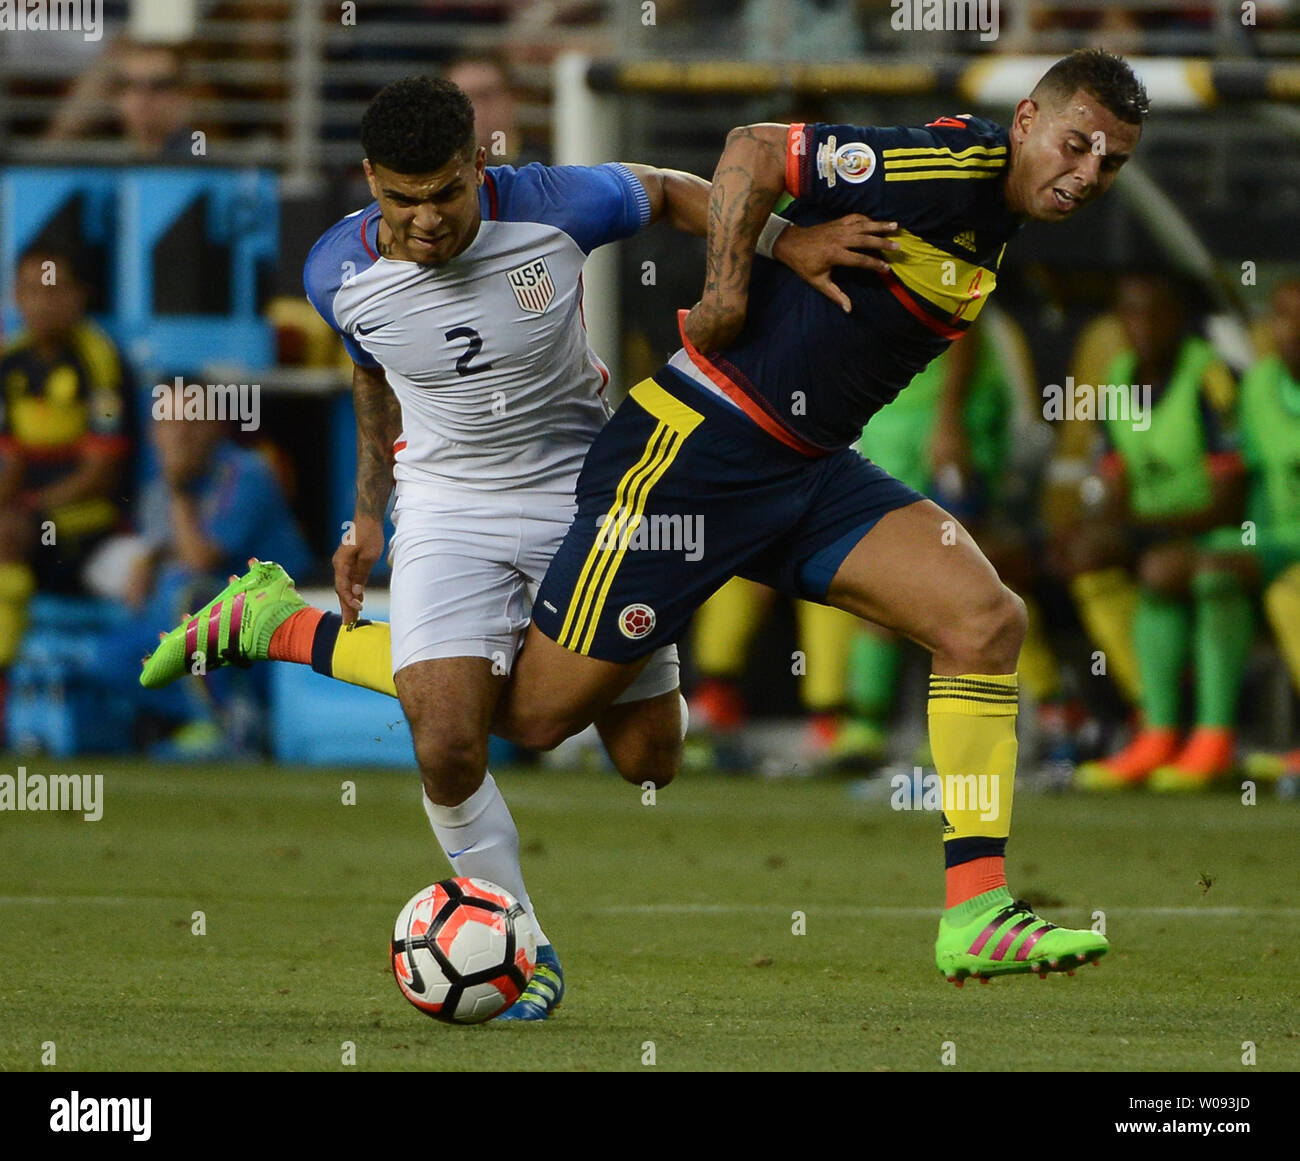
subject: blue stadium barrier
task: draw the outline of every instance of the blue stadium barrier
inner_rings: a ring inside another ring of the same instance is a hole
[[[273,328],[258,315],[258,270],[277,261],[279,246],[278,181],[270,171],[224,169],[216,167],[25,167],[0,167],[0,318],[8,335],[21,328],[13,297],[16,258],[56,223],[73,241],[104,247],[108,260],[106,309],[95,317],[125,349],[138,371],[146,377],[167,373],[170,368],[196,368],[212,365],[251,370],[271,365],[274,355]],[[156,309],[155,263],[160,247],[183,216],[203,208],[201,243],[224,247],[229,257],[223,268],[209,272],[209,279],[229,289],[228,304],[210,313],[176,314]]]
[[[136,704],[132,697],[115,692],[95,677],[96,645],[100,633],[126,617],[120,606],[90,598],[37,595],[29,605],[29,621],[19,657],[10,670],[6,714],[6,734],[10,748],[22,752],[39,752],[61,757],[82,753],[121,753],[131,750]]]
[[[411,732],[398,702],[393,698],[328,678],[302,665],[279,664],[271,667],[269,730],[272,755],[279,762],[319,765],[353,765],[416,768]]]

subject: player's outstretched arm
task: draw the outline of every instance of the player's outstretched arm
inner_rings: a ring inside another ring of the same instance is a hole
[[[382,368],[354,365],[353,395],[357,429],[357,491],[353,526],[345,535],[333,558],[335,586],[344,623],[349,624],[357,620],[364,598],[364,590],[371,570],[382,554],[384,545],[384,521],[393,486],[394,445],[401,431],[401,409]]]
[[[771,210],[785,187],[785,160],[788,126],[768,123],[732,129],[714,175],[709,207],[706,284],[700,301],[691,311],[684,325],[687,338],[703,353],[722,349],[740,332],[746,316],[748,288],[755,246]]]
[[[780,261],[846,311],[850,310],[849,298],[832,282],[831,271],[839,265],[884,271],[889,264],[869,252],[898,249],[898,244],[886,236],[897,228],[897,223],[879,222],[857,213],[824,224],[804,229],[770,214],[756,244],[756,252]],[[650,222],[662,220],[680,231],[696,236],[707,235],[712,183],[686,172],[624,163],[641,181],[651,205]]]

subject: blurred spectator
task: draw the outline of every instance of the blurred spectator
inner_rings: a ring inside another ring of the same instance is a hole
[[[110,134],[121,136],[127,155],[123,160],[172,162],[191,159],[191,89],[186,79],[184,50],[174,45],[149,43],[123,38],[110,45],[74,85],[56,113],[45,135],[48,141],[63,141]]]
[[[120,574],[121,596],[138,615],[131,624],[111,634],[102,647],[101,679],[117,688],[136,688],[140,658],[152,649],[157,626],[180,621],[199,595],[220,588],[228,575],[245,571],[250,556],[271,558],[302,571],[310,565],[310,554],[285,500],[273,468],[260,453],[234,444],[223,421],[210,419],[153,418],[148,430],[160,467],[159,476],[144,487],[139,506],[137,532],[120,556],[127,561]],[[248,714],[248,702],[231,696],[230,674],[216,674],[205,690],[185,682],[163,691],[140,692],[142,706],[155,714],[186,723],[168,746],[172,754],[216,756],[243,750],[250,741],[230,718]],[[155,415],[179,417],[185,413],[181,386],[175,386],[170,401],[155,394]],[[206,627],[199,627],[199,650],[205,649]]]
[[[1243,377],[1239,413],[1239,429],[1248,485],[1246,513],[1252,541],[1228,561],[1212,558],[1202,561],[1202,568],[1234,567],[1252,588],[1263,588],[1263,605],[1297,693],[1300,693],[1300,278],[1281,283],[1272,294],[1271,328],[1275,352],[1257,361]],[[1300,748],[1287,753],[1254,755],[1247,764],[1251,774],[1264,777],[1300,776]]]
[[[503,56],[492,53],[469,53],[456,58],[444,69],[444,77],[463,89],[473,105],[479,142],[487,151],[489,165],[507,165],[521,166],[534,162],[549,163],[545,153],[527,138],[518,124],[515,93],[511,85],[508,67]]]
[[[672,46],[705,54],[723,45],[723,53],[756,60],[832,61],[849,59],[865,49],[862,15],[872,11],[879,19],[888,20],[889,6],[867,0],[724,0],[706,5],[684,0],[660,0],[657,6],[659,23],[668,31],[676,31]]]
[[[14,662],[25,626],[27,603],[32,591],[82,593],[94,550],[120,525],[126,500],[119,480],[128,445],[123,360],[112,340],[85,316],[86,294],[72,255],[51,246],[36,245],[21,257],[16,276],[15,299],[27,329],[0,354],[0,676]]]
[[[996,47],[1003,52],[1063,51],[1076,47],[1103,47],[1121,55],[1189,52],[1188,35],[1207,39],[1215,29],[1216,13],[1214,5],[1193,0],[1166,0],[1162,3],[1135,5],[1098,0],[1017,0],[1003,5],[1002,22],[1008,33],[1000,37]]]
[[[1114,671],[1128,670],[1126,682],[1141,708],[1141,726],[1128,747],[1108,759],[1079,767],[1079,781],[1086,788],[1105,789],[1147,782],[1156,789],[1191,789],[1224,774],[1234,762],[1236,705],[1252,634],[1249,601],[1232,572],[1197,575],[1202,554],[1241,545],[1239,520],[1243,491],[1239,457],[1232,451],[1235,386],[1231,373],[1206,341],[1190,331],[1189,292],[1165,276],[1135,273],[1119,280],[1117,305],[1128,346],[1112,363],[1105,378],[1113,414],[1101,415],[1102,388],[1075,384],[1076,395],[1091,394],[1098,412],[1098,430],[1107,449],[1099,467],[1104,484],[1092,523],[1077,529],[1063,549],[1080,615]],[[1190,654],[1195,657],[1195,729],[1182,744],[1181,673]]]

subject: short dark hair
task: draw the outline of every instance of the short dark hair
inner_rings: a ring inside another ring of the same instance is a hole
[[[84,287],[85,283],[80,259],[71,246],[59,240],[38,240],[22,251],[18,259],[15,269],[19,269],[30,262],[53,261],[57,272],[77,285]]]
[[[1080,89],[1089,93],[1120,120],[1126,123],[1141,125],[1149,112],[1149,99],[1145,88],[1125,60],[1102,49],[1079,49],[1055,63],[1039,81],[1030,95],[1033,100],[1049,100],[1059,105]]]
[[[364,154],[370,161],[402,174],[426,174],[441,169],[455,158],[471,160],[477,147],[472,103],[461,89],[449,81],[425,77],[407,77],[386,86],[371,101],[362,117],[360,132]]]

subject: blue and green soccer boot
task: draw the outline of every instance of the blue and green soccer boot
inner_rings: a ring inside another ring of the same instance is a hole
[[[961,987],[967,978],[978,978],[987,983],[992,976],[1033,972],[1044,979],[1049,973],[1063,971],[1072,975],[1075,968],[1089,962],[1096,963],[1109,949],[1107,938],[1092,931],[1060,928],[1037,916],[1026,902],[1014,900],[1005,888],[988,892],[950,911],[941,918],[936,946],[936,964],[947,980]]]
[[[562,968],[553,946],[548,944],[538,948],[534,974],[531,981],[515,1003],[495,1019],[499,1021],[538,1021],[547,1019],[559,1005],[564,995],[564,984]]]
[[[156,650],[144,660],[139,684],[150,689],[159,689],[192,672],[204,673],[228,664],[245,667],[268,658],[268,648],[274,632],[290,615],[307,605],[294,589],[294,581],[279,564],[251,560],[249,571],[232,582],[196,614],[185,617],[179,626],[163,636]],[[201,654],[202,666],[194,665]]]

